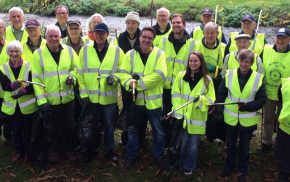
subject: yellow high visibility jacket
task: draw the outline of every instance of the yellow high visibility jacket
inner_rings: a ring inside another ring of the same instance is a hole
[[[171,27],[170,30],[166,33],[162,35],[156,35],[155,39],[154,37],[153,45],[159,48],[161,48],[161,46],[162,42],[161,42],[164,37],[169,37],[167,36],[171,33],[172,29]]]
[[[172,88],[172,98],[173,110],[185,103],[192,100],[198,96],[200,96],[199,100],[195,103],[191,103],[184,107],[173,113],[173,117],[180,119],[184,118],[183,122],[183,126],[189,134],[205,134],[207,115],[208,117],[208,105],[216,100],[213,82],[210,76],[208,75],[209,82],[207,91],[206,89],[205,82],[202,77],[192,91],[189,84],[189,83],[183,80],[184,74],[185,76],[185,71],[180,71],[176,77],[176,79]]]
[[[226,45],[223,43],[219,42],[219,44],[216,48],[212,49],[205,47],[201,40],[196,42],[195,41],[195,45],[194,50],[199,52],[203,54],[206,64],[207,62],[207,67],[211,77],[214,77],[215,75],[216,69],[221,69],[223,65],[224,54]]]
[[[23,51],[22,56],[20,57],[24,58],[22,59],[28,62],[32,62],[33,57],[33,53],[27,44],[27,42],[23,42],[25,43],[22,43]],[[46,40],[45,39],[41,39],[40,47],[44,46],[46,44]]]
[[[5,91],[4,94],[3,103],[1,109],[2,112],[8,115],[13,115],[15,112],[17,102],[18,102],[20,110],[21,113],[25,115],[33,113],[37,110],[37,106],[36,99],[34,94],[30,94],[24,95],[17,99],[14,99],[10,96],[18,94],[18,90],[14,90],[16,91]],[[19,75],[17,79],[22,80],[28,80],[28,77],[30,69],[30,63],[23,62]],[[6,63],[1,65],[0,69],[4,75],[6,75],[10,80],[12,82],[16,81],[16,79],[9,65],[9,63]]]
[[[9,42],[6,40],[5,41],[5,42],[1,52],[0,53],[0,65],[4,64],[4,63],[8,62],[9,58],[8,54],[7,53],[7,49],[6,51],[7,47],[7,46]]]
[[[281,90],[282,96],[282,108],[281,112],[279,116],[279,123],[280,121],[279,127],[280,129],[289,135],[290,135],[290,103],[289,99],[290,95],[290,77],[286,78],[282,78],[281,84],[282,84]]]
[[[99,103],[103,105],[114,104],[112,103],[117,103],[117,81],[118,79],[115,75],[115,83],[112,85],[108,85],[106,79],[110,75],[114,75],[117,71],[123,57],[123,51],[119,47],[112,44],[109,45],[107,52],[102,62],[100,61],[96,51],[93,44],[89,44],[84,46],[81,50],[79,54],[80,59],[78,73],[78,81],[80,89],[80,94],[81,98],[89,97],[90,102],[95,103]]]
[[[171,43],[168,39],[168,37],[164,37],[160,46],[160,50],[161,49],[165,52],[166,56],[167,74],[166,80],[165,80],[164,84],[164,88],[167,89],[171,89],[177,74],[181,71],[185,70],[185,69],[187,65],[189,55],[193,52],[194,45],[194,41],[192,39],[188,39],[184,45],[181,48],[177,54],[176,54],[173,43]]]
[[[137,74],[140,76],[140,80],[139,80],[136,88],[138,92],[137,97],[135,104],[138,105],[144,105],[149,110],[151,110],[162,107],[163,82],[166,79],[167,71],[165,53],[155,46],[150,53],[145,65],[144,65],[140,56],[139,52],[133,49],[127,52],[122,63],[120,68],[118,72],[118,76],[122,84],[126,90],[131,91],[129,87],[130,82],[133,74]]]
[[[60,54],[59,63],[57,64],[51,54],[46,44],[38,49],[33,53],[32,70],[32,81],[44,84],[46,87],[44,88],[38,85],[34,85],[34,89],[37,100],[38,105],[48,104],[51,105],[58,105],[67,103],[74,100],[74,93],[73,86],[66,85],[65,81],[69,75],[75,80],[74,83],[76,83],[77,74],[77,67],[78,57],[74,51],[71,47],[65,45],[61,45],[63,49],[62,49]]]
[[[257,92],[261,86],[263,81],[263,75],[253,71],[249,79],[245,85],[243,91],[240,90],[238,76],[237,69],[232,69],[227,71],[227,73],[225,77],[225,85],[227,89],[228,87],[228,95],[225,101],[225,103],[237,102],[244,102],[246,103],[254,100],[255,96]],[[246,112],[238,111],[238,105],[234,104],[232,105],[225,105],[224,112],[224,119],[227,124],[234,126],[236,126],[239,121],[242,126],[248,127],[257,124],[258,118],[256,114],[256,112]]]
[[[265,45],[265,47],[263,53],[263,61],[265,76],[265,85],[267,97],[268,99],[278,101],[278,88],[281,82],[281,78],[285,78],[290,77],[290,52],[285,53],[281,53],[277,52],[274,50],[272,45]]]
[[[12,26],[11,25],[7,27],[6,28],[6,32],[5,39],[10,42],[10,41],[15,40],[16,40],[16,39],[12,30]],[[27,41],[28,35],[27,31],[24,29],[23,32],[21,39],[21,40],[18,41],[22,43],[26,41]]]

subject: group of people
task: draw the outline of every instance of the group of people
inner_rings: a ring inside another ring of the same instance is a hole
[[[255,32],[256,20],[251,14],[244,15],[241,20],[241,32],[231,32],[228,43],[220,26],[213,22],[214,12],[210,9],[206,8],[201,11],[201,23],[190,34],[185,30],[186,24],[182,14],[170,14],[169,10],[163,7],[156,11],[157,24],[152,27],[139,28],[140,22],[139,13],[132,11],[127,13],[125,20],[126,30],[113,38],[109,36],[109,29],[102,15],[96,13],[87,20],[87,34],[83,36],[80,20],[69,19],[69,11],[66,6],[60,5],[55,8],[56,24],[46,26],[45,34],[42,39],[40,23],[35,19],[29,19],[24,24],[24,14],[21,8],[15,6],[9,10],[9,20],[11,25],[6,27],[4,20],[0,19],[0,48],[1,116],[4,139],[16,148],[11,161],[16,162],[20,160],[34,160],[30,153],[31,130],[36,114],[46,118],[45,132],[47,136],[48,162],[57,162],[61,156],[73,161],[78,153],[84,160],[93,161],[97,155],[103,132],[104,158],[117,163],[114,134],[118,120],[122,120],[122,133],[120,143],[126,146],[126,167],[132,167],[138,160],[138,151],[143,147],[146,134],[146,128],[149,120],[152,129],[153,137],[153,157],[159,169],[166,170],[181,168],[185,175],[190,175],[197,168],[198,148],[201,137],[206,133],[209,107],[218,110],[224,117],[226,152],[226,160],[224,169],[217,179],[227,178],[237,170],[237,181],[246,181],[250,156],[250,143],[253,133],[257,128],[258,120],[257,111],[263,108],[262,135],[262,152],[272,148],[272,137],[275,118],[279,117],[277,126],[277,155],[281,181],[289,181],[290,169],[290,159],[288,155],[290,151],[290,106],[287,97],[290,93],[290,45],[290,33],[288,28],[280,28],[277,32],[274,46],[266,44],[265,34]],[[120,89],[123,107],[119,113],[118,103]]]

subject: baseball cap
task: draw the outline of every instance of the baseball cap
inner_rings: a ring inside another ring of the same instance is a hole
[[[290,33],[288,28],[280,28],[277,33],[276,36],[286,36],[284,37],[290,36]]]
[[[101,24],[97,24],[94,28],[94,32],[99,31],[101,31],[109,33],[109,31],[108,26],[104,23],[99,23]]]
[[[201,15],[212,15],[213,13],[214,12],[210,9],[206,8],[201,11]]]
[[[30,19],[26,21],[25,26],[26,28],[33,27],[39,27],[41,24],[35,19]]]
[[[242,22],[247,20],[250,21],[254,21],[255,22],[256,21],[254,17],[252,15],[248,14],[247,14],[243,16],[242,21]]]
[[[251,39],[251,36],[247,34],[240,34],[236,36],[235,39],[236,40],[243,38],[250,39]]]

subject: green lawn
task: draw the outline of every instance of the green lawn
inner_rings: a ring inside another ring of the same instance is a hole
[[[125,181],[129,182],[142,181],[146,182],[153,181],[170,181],[174,182],[189,181],[197,181],[210,182],[215,180],[215,176],[220,173],[223,167],[225,157],[224,146],[221,144],[212,144],[204,140],[200,146],[198,170],[190,177],[185,177],[180,170],[170,174],[160,174],[156,173],[157,169],[151,157],[151,137],[148,136],[146,141],[147,145],[141,155],[136,167],[128,170],[124,166],[125,158],[123,146],[117,146],[117,152],[119,160],[117,165],[112,164],[103,159],[101,151],[96,161],[90,163],[86,163],[81,161],[73,162],[64,161],[57,165],[53,165],[46,171],[41,171],[37,165],[26,164],[21,162],[14,164],[9,163],[12,151],[10,147],[4,146],[1,141],[0,148],[0,181],[29,181],[33,182],[38,181],[81,181],[85,182],[92,181],[106,182],[113,181]],[[262,153],[259,149],[259,138],[260,134],[258,133],[251,143],[252,151],[251,149],[252,154],[250,162],[249,177],[249,182],[272,182],[276,181],[277,171],[277,166],[273,151],[266,153]],[[119,141],[120,132],[119,129],[116,133],[116,141]],[[234,174],[228,181],[235,181],[235,177]]]

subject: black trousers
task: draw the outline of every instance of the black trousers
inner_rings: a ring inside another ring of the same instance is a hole
[[[72,101],[70,102],[65,104],[55,105],[51,105],[52,113],[50,120],[48,122],[48,129],[47,133],[49,142],[49,153],[62,154],[66,154],[73,151],[73,135],[74,123],[75,103],[76,102]]]

